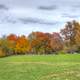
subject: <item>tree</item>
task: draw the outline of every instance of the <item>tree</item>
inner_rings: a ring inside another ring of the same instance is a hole
[[[53,32],[55,33],[51,34],[50,43],[51,48],[53,52],[55,52],[59,51],[63,49],[63,41],[59,33]]]
[[[17,36],[15,34],[11,34],[7,36],[7,39],[10,41],[16,41],[17,40]]]
[[[11,54],[15,54],[15,48],[16,42],[18,38],[15,34],[11,34],[7,36],[8,46],[10,55]]]
[[[5,53],[6,56],[11,54],[9,53],[10,51],[8,43],[9,45],[9,43],[6,38],[2,38],[1,40],[0,38],[0,45],[1,55],[3,52],[3,56]]]
[[[36,54],[44,54],[45,52],[45,48],[47,47],[45,47],[48,43],[48,39],[49,39],[47,35],[45,33],[41,32],[32,32],[28,37],[32,48],[32,52]]]
[[[68,49],[72,51],[74,48],[75,47],[76,48],[77,46],[77,49],[80,45],[80,24],[76,21],[74,20],[70,22],[67,22],[67,24],[64,29],[61,30],[61,33],[63,37],[64,41],[65,44]]]
[[[76,44],[80,46],[80,26],[79,22],[75,21],[73,21],[73,23],[75,35],[74,39]]]
[[[64,29],[61,30],[61,33],[64,37],[64,39],[68,47],[74,45],[75,43],[74,38],[75,34],[74,27],[72,23],[73,22],[67,22],[67,24],[66,24]]]
[[[17,41],[16,39],[15,52],[17,54],[25,54],[30,51],[30,49],[29,40],[24,36],[20,36],[22,37],[18,37]]]
[[[33,53],[40,54],[45,54],[43,53],[47,54],[51,54],[53,52],[61,50],[63,48],[62,39],[59,34],[60,33],[52,33],[54,34],[40,32],[31,32],[33,33],[28,36],[28,37],[31,43],[31,45]]]

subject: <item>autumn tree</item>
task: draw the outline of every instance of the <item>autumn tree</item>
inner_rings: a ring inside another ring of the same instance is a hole
[[[40,32],[31,32],[33,33],[28,36],[28,37],[31,43],[32,49],[34,53],[39,54],[45,54],[43,53],[47,54],[51,54],[53,52],[61,50],[63,48],[62,41],[61,43],[62,39],[59,34],[60,33],[52,33],[54,34]]]
[[[44,54],[45,52],[45,47],[48,43],[48,37],[45,33],[41,32],[32,32],[28,37],[32,48],[32,52],[34,52],[36,54]]]
[[[59,51],[63,49],[63,41],[59,33],[53,32],[55,33],[51,34],[50,43],[51,48],[53,52],[55,52]]]
[[[16,41],[15,49],[15,53],[18,54],[25,54],[30,51],[30,48],[29,41],[24,35],[22,36],[20,38],[20,35]]]
[[[9,43],[7,39],[5,38],[1,38],[0,41],[0,53],[3,57],[4,54],[6,56],[10,54],[9,51],[10,50],[8,45]]]
[[[15,34],[11,34],[7,36],[7,39],[10,41],[16,41],[17,40],[17,36]]]
[[[66,45],[68,49],[70,49],[74,51],[76,48],[80,46],[80,26],[79,22],[78,22],[74,20],[70,22],[66,22],[68,23],[66,24],[64,29],[61,30],[61,33],[63,37],[65,45]]]
[[[15,54],[15,48],[16,42],[18,38],[15,34],[11,34],[7,36],[8,46],[10,55],[11,54]]]
[[[79,22],[75,21],[73,21],[74,30],[75,34],[74,32],[75,36],[74,39],[76,44],[80,46],[80,26]]]

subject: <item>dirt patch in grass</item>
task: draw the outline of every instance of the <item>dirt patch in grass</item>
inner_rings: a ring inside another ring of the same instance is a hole
[[[71,65],[78,65],[79,64],[80,66],[80,63],[79,62],[75,63],[77,62],[68,63],[70,62],[60,62],[62,63],[58,62],[60,63],[55,63],[43,62],[7,62],[5,63],[12,64],[37,64],[46,65],[50,65],[55,66],[53,65],[57,66],[62,65],[62,66]]]
[[[58,79],[56,78],[67,76],[70,76],[76,73],[76,71],[63,71],[65,72],[55,73],[50,73],[41,77],[39,80],[47,80],[51,78],[56,79],[54,78]],[[80,75],[78,72],[75,76],[76,76],[80,77],[79,75]],[[66,79],[64,80],[70,80],[69,77],[66,78],[68,79],[64,78]]]

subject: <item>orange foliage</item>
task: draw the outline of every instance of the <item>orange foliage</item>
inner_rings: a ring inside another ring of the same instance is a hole
[[[15,52],[18,53],[22,53],[20,54],[25,53],[26,53],[30,51],[30,49],[29,40],[24,36],[20,36],[22,37],[18,37],[18,39],[16,41]]]

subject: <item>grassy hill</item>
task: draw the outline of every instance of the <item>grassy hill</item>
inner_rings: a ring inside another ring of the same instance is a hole
[[[12,56],[1,58],[0,59],[0,80],[80,80],[80,54],[68,54],[64,55],[24,55]]]

